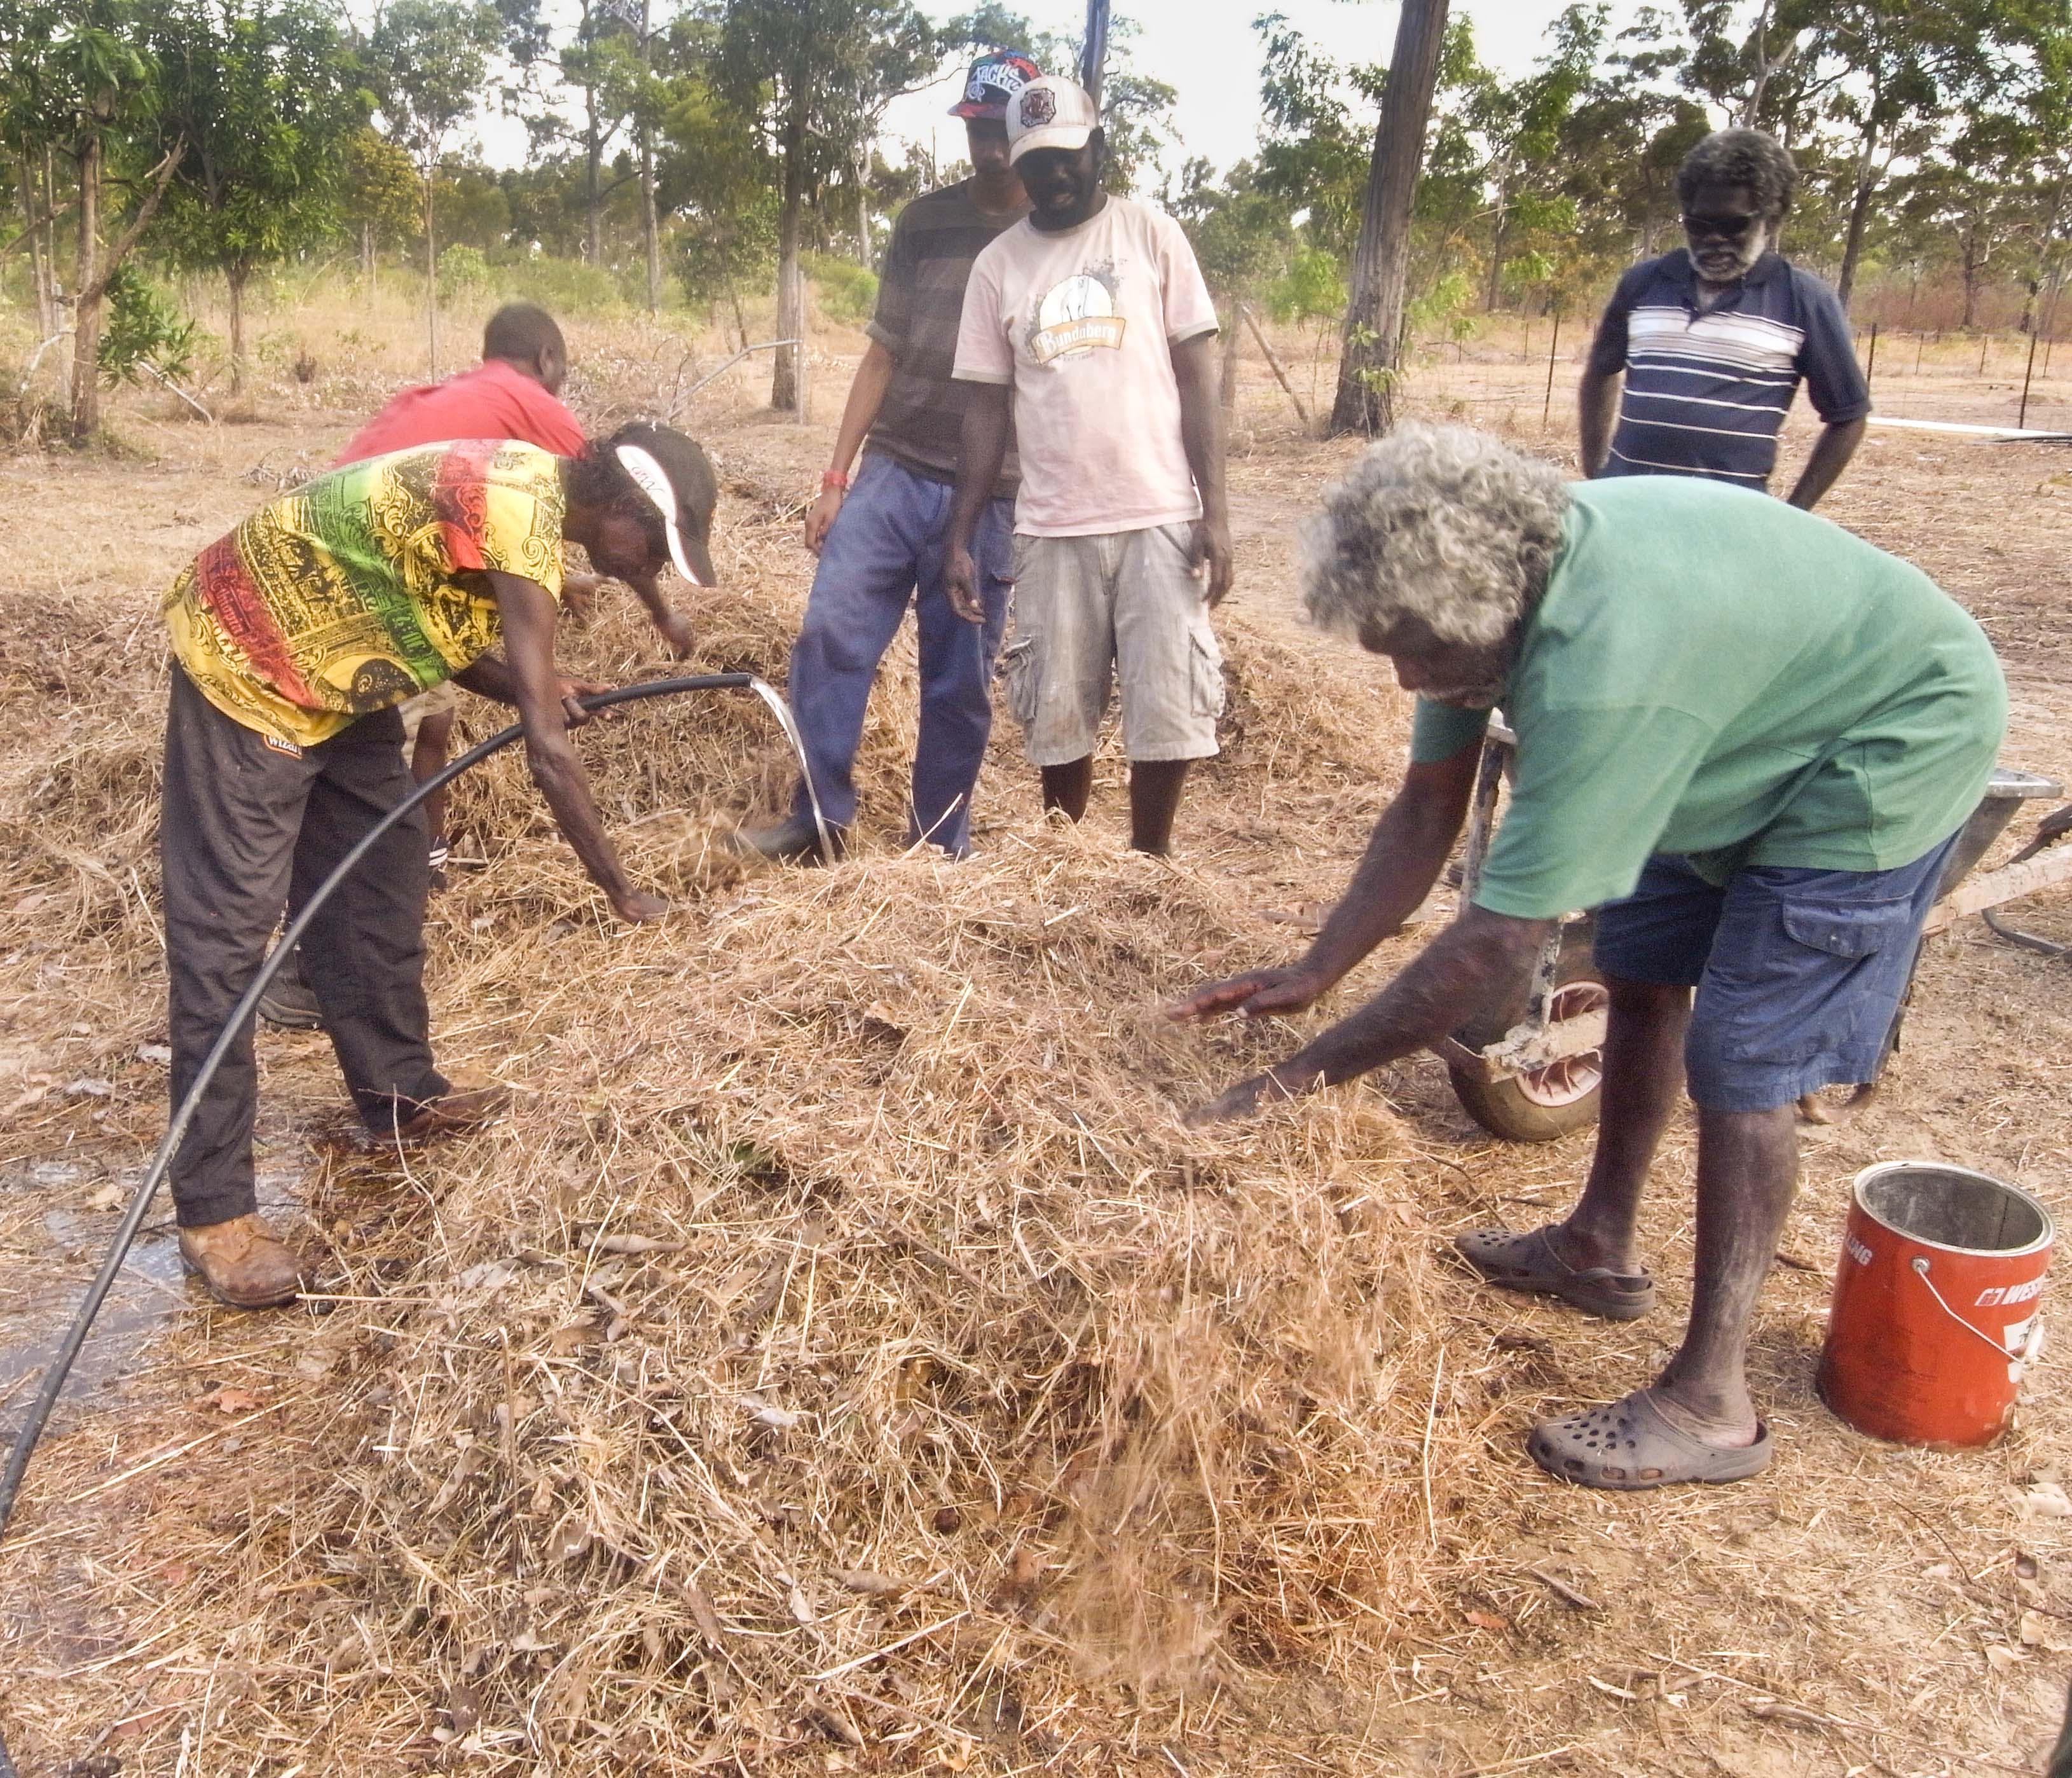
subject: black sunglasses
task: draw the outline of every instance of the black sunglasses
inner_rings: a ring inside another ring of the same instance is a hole
[[[1743,240],[1758,225],[1762,219],[1756,216],[1724,216],[1685,212],[1682,222],[1687,234],[1732,241]]]

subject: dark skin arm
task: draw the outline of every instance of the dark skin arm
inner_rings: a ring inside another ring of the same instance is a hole
[[[1175,1020],[1195,1023],[1235,1010],[1252,1018],[1293,1014],[1305,1009],[1337,983],[1381,942],[1395,934],[1429,895],[1462,829],[1479,762],[1480,747],[1469,744],[1448,760],[1411,765],[1400,790],[1380,817],[1346,892],[1334,906],[1303,961],[1291,968],[1256,970],[1203,988],[1168,1014]]]
[[[977,584],[978,573],[969,549],[980,517],[997,482],[1004,460],[1012,410],[1012,389],[1009,385],[968,383],[962,428],[957,484],[948,538],[946,577],[951,602],[959,615],[974,624],[983,624],[985,615]]]
[[[1867,428],[1867,418],[1823,426],[1789,500],[1789,504],[1810,512],[1833,484],[1856,452]]]
[[[1528,969],[1556,924],[1552,920],[1521,920],[1471,906],[1374,999],[1265,1073],[1244,1079],[1215,1100],[1188,1113],[1187,1122],[1199,1125],[1248,1115],[1263,1104],[1335,1084],[1435,1043],[1481,1010]]]
[[[694,640],[689,623],[671,604],[660,588],[656,577],[651,575],[640,578],[628,577],[627,582],[647,611],[656,630],[661,634],[676,659],[683,660],[692,650]]]
[[[1196,573],[1204,578],[1206,602],[1213,608],[1228,594],[1234,580],[1234,562],[1225,489],[1226,438],[1220,395],[1220,367],[1215,348],[1216,335],[1212,332],[1197,335],[1170,348],[1180,397],[1183,447],[1202,502],[1202,515],[1196,525],[1192,559]]]
[[[1622,377],[1620,372],[1602,372],[1587,366],[1578,385],[1579,463],[1585,478],[1593,478],[1602,471],[1609,455],[1610,442],[1618,412]]]
[[[636,923],[660,918],[668,909],[664,900],[633,887],[602,829],[582,765],[568,738],[569,704],[576,689],[557,673],[552,648],[557,608],[543,587],[528,579],[491,570],[485,577],[499,608],[506,648],[503,660],[486,656],[456,678],[470,689],[516,706],[524,729],[528,767],[565,839],[621,919]]]

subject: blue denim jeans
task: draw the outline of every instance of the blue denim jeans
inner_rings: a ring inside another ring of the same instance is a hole
[[[995,498],[984,508],[972,545],[986,615],[982,626],[960,618],[949,602],[945,577],[947,536],[954,488],[915,473],[884,454],[870,452],[826,537],[791,661],[788,693],[823,814],[830,825],[851,825],[857,807],[852,773],[871,684],[912,599],[917,613],[921,708],[909,812],[908,842],[924,839],[960,857],[968,850],[970,801],[991,727],[990,677],[1004,630],[1011,586],[1013,501]],[[810,803],[802,784],[794,800],[797,813],[810,820]]]

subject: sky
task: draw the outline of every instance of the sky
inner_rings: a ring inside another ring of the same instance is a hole
[[[1181,147],[1170,160],[1202,155],[1220,170],[1253,152],[1257,142],[1260,44],[1251,21],[1263,12],[1279,11],[1321,52],[1342,64],[1388,61],[1392,51],[1400,8],[1387,0],[1118,0],[1115,10],[1135,19],[1139,28],[1130,48],[1133,65],[1177,89],[1175,114]],[[1480,60],[1507,76],[1525,72],[1539,54],[1544,32],[1567,0],[1457,0],[1453,12],[1473,22]],[[895,101],[884,126],[888,142],[915,140],[925,146],[936,131],[944,159],[961,157],[961,125],[944,115],[957,97],[961,77],[953,72],[936,86]],[[1024,0],[1024,9],[1035,25],[1076,38],[1084,28],[1084,0]],[[959,8],[931,5],[927,10],[942,17]]]
[[[1131,51],[1134,65],[1175,88],[1178,146],[1166,156],[1173,171],[1186,156],[1206,156],[1219,171],[1252,152],[1257,142],[1260,44],[1250,23],[1262,12],[1279,10],[1322,53],[1344,64],[1387,60],[1392,51],[1400,9],[1388,0],[1118,0],[1116,9],[1138,23]],[[1540,52],[1544,32],[1566,0],[1454,0],[1453,13],[1474,23],[1479,57],[1505,75],[1527,72]],[[898,160],[900,143],[935,144],[938,164],[963,158],[962,126],[946,115],[961,86],[961,70],[952,70],[935,85],[895,101],[886,119],[883,138],[890,158]],[[491,165],[522,165],[528,150],[524,131],[516,119],[485,119],[479,144]],[[1076,38],[1084,27],[1084,0],[1023,0],[1023,8],[1038,27]],[[931,14],[945,18],[966,6],[923,0]],[[1614,25],[1628,6],[1615,6]]]

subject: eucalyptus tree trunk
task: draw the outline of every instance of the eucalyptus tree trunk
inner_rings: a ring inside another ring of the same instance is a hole
[[[98,137],[90,135],[78,159],[77,242],[74,287],[76,304],[71,389],[72,426],[75,437],[83,442],[97,430],[99,422],[99,346],[101,335],[104,305],[98,261],[99,203],[102,150]]]
[[[1836,294],[1845,310],[1848,307],[1863,248],[1871,206],[1878,183],[1876,155],[1879,132],[1877,122],[1867,125],[1857,167],[1843,256],[1836,282]]]
[[[805,98],[803,82],[793,81],[783,137],[783,188],[779,236],[776,337],[803,341],[804,331],[804,294],[801,247],[805,121]],[[796,412],[800,407],[801,346],[780,346],[774,354],[771,407],[778,412]]]
[[[425,173],[426,297],[429,377],[438,378],[438,344],[436,274],[434,181],[436,163]]]
[[[1333,435],[1357,430],[1373,436],[1390,428],[1409,257],[1412,212],[1445,32],[1448,0],[1404,0],[1366,189],[1336,392],[1329,430]]]

